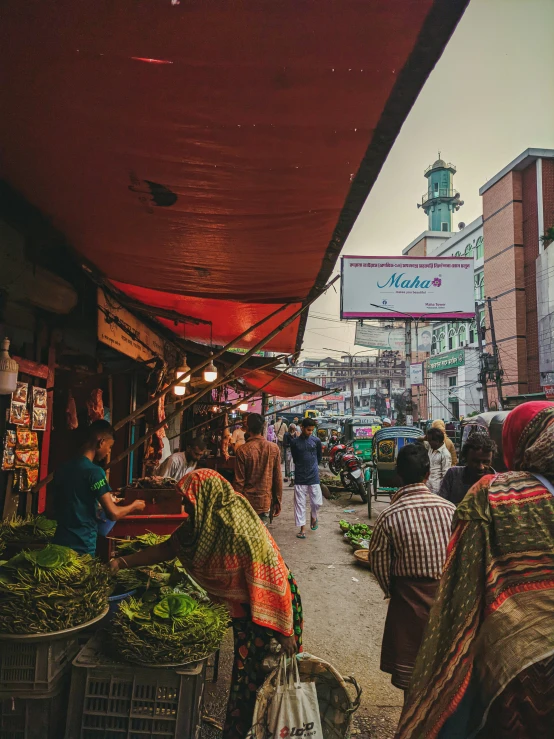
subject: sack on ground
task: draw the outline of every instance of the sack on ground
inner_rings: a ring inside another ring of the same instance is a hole
[[[268,724],[269,736],[278,739],[287,739],[291,737],[299,737],[310,739],[323,739],[316,686],[314,682],[301,682],[298,667],[297,659],[293,657],[288,678],[287,673],[286,658],[283,654],[280,665],[276,689],[270,704],[268,714]]]

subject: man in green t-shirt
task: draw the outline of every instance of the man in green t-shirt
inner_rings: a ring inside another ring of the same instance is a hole
[[[116,521],[133,512],[138,512],[144,510],[145,502],[141,500],[134,501],[131,505],[119,506],[114,503],[104,470],[99,465],[109,454],[114,442],[114,428],[106,421],[100,420],[92,423],[88,428],[87,439],[79,455],[61,466],[56,472],[54,478],[54,509],[57,528],[53,543],[69,547],[80,554],[95,556],[98,532],[97,505],[101,506],[107,519]]]

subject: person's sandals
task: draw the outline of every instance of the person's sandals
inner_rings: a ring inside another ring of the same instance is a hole
[[[316,519],[314,524],[312,520],[311,525],[311,529],[312,531],[316,531],[318,528],[318,520]]]
[[[302,539],[306,539],[306,534],[303,532],[299,532],[296,536],[296,538]]]

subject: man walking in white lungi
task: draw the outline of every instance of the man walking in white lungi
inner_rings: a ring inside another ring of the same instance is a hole
[[[291,452],[295,467],[294,491],[295,523],[301,528],[296,538],[305,539],[306,513],[306,500],[309,495],[311,511],[311,531],[318,530],[318,513],[322,503],[322,493],[320,485],[319,467],[322,457],[322,447],[321,442],[317,436],[313,436],[313,432],[316,427],[316,421],[311,418],[303,418],[301,425],[301,434],[296,438],[290,440]]]

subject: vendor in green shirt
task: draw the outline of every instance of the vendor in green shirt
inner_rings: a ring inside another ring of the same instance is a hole
[[[119,506],[114,503],[105,472],[99,464],[108,457],[114,442],[114,428],[106,421],[100,420],[92,423],[88,428],[87,439],[79,455],[62,465],[56,472],[54,478],[54,509],[57,526],[54,543],[68,547],[81,554],[95,555],[98,532],[97,508],[101,506],[107,519],[116,521],[134,512],[140,512],[145,508],[145,501],[135,500],[131,505]]]

